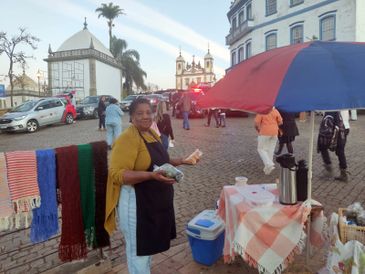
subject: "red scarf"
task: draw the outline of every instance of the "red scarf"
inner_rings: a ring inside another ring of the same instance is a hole
[[[59,257],[63,262],[86,258],[87,254],[87,249],[84,235],[81,205],[79,176],[78,171],[78,151],[77,146],[73,145],[68,147],[56,148],[57,166],[57,176],[59,188],[61,193],[62,209],[62,226],[61,241],[59,247]]]

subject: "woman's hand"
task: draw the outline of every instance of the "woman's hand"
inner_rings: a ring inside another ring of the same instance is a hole
[[[173,184],[177,182],[173,179],[165,176],[165,173],[162,171],[155,171],[157,172],[152,172],[152,179],[158,181],[169,184]]]

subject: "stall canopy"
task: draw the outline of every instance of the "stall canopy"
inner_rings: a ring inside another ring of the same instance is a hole
[[[311,111],[311,134],[309,148],[309,169],[308,198],[311,199],[311,187],[313,148],[314,110],[333,110],[365,108],[365,43],[347,42],[333,42],[313,41],[307,43],[297,44],[285,47],[278,48],[259,54],[240,63],[231,69],[223,79],[210,89],[208,94],[199,100],[199,105],[204,108],[214,107],[240,110],[257,113],[268,113],[274,106],[286,112],[294,112]]]

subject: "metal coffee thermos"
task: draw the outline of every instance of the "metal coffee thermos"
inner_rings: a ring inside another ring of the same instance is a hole
[[[281,204],[290,205],[296,204],[297,202],[296,174],[297,166],[295,161],[295,157],[291,154],[284,154],[277,157],[276,160],[280,165],[279,191],[279,200]]]

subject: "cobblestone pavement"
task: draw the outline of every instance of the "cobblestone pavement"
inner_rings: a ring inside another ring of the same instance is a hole
[[[201,119],[190,120],[191,130],[187,131],[182,129],[182,120],[172,119],[176,142],[176,147],[169,150],[171,157],[187,155],[197,148],[201,149],[204,154],[200,163],[196,166],[187,166],[182,168],[185,175],[184,182],[175,185],[175,206],[178,237],[173,243],[174,247],[167,252],[154,256],[153,262],[155,266],[152,273],[258,273],[239,260],[231,265],[224,265],[221,260],[212,267],[204,267],[193,262],[185,232],[185,228],[189,220],[204,209],[214,208],[215,204],[224,185],[233,184],[235,176],[247,176],[250,184],[274,182],[279,176],[279,168],[273,171],[271,175],[267,176],[262,172],[263,166],[256,150],[257,140],[255,131],[253,127],[253,116],[246,118],[227,118],[227,128],[204,127],[205,120]],[[365,188],[364,183],[365,171],[364,166],[365,160],[365,130],[364,126],[365,116],[359,116],[358,120],[351,123],[351,130],[346,148],[350,175],[350,181],[346,183],[336,182],[326,176],[319,154],[314,152],[313,167],[313,197],[324,205],[326,215],[336,211],[340,207],[345,207],[355,201],[365,202]],[[12,134],[0,134],[0,151],[24,150],[55,147],[73,144],[85,143],[104,139],[106,133],[97,131],[97,120],[80,120],[76,124],[45,127],[33,134],[16,133]],[[309,121],[303,123],[297,122],[300,133],[294,144],[295,153],[298,159],[307,159],[309,138]],[[126,273],[125,258],[123,248],[119,246],[113,250],[113,263],[115,272]],[[323,261],[320,256],[314,256],[309,263],[316,270],[323,266]],[[338,161],[333,153],[332,158],[335,172],[338,173]],[[320,117],[316,117],[315,136],[317,135]],[[124,127],[128,126],[128,115],[124,115]],[[296,259],[296,263],[302,263],[304,259],[302,255]],[[118,232],[114,239],[121,239]]]

